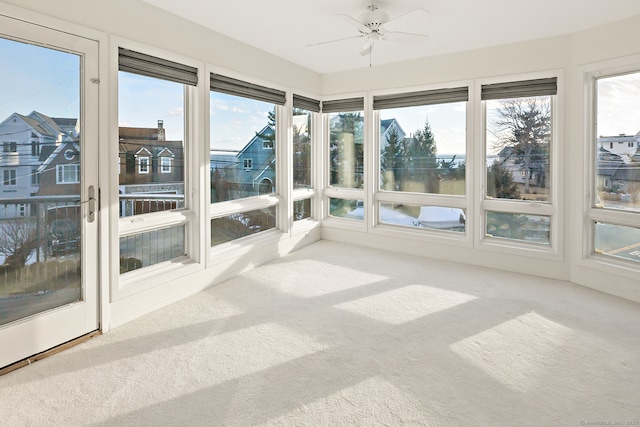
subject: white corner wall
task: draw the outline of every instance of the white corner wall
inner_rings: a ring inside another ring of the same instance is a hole
[[[441,241],[432,242],[416,241],[409,238],[383,236],[354,230],[347,232],[339,228],[323,227],[323,239],[357,242],[361,244],[406,253],[426,255],[436,259],[457,260],[473,264],[565,280],[628,299],[640,302],[640,276],[635,269],[585,262],[585,240],[582,226],[585,177],[584,158],[589,146],[584,137],[585,126],[580,69],[582,65],[640,54],[640,15],[618,22],[575,34],[445,55],[364,69],[322,75],[323,95],[328,96],[344,93],[399,88],[531,73],[552,70],[562,70],[564,75],[564,134],[561,141],[562,167],[564,184],[560,191],[567,196],[560,202],[561,222],[563,226],[563,252],[561,260],[541,260],[515,255],[496,254]]]

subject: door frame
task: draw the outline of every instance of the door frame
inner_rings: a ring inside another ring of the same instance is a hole
[[[105,91],[104,84],[100,84],[100,75],[107,75],[104,71],[104,36],[71,24],[0,3],[1,36],[14,40],[81,55],[80,87],[80,117],[82,129],[81,146],[81,202],[83,241],[81,252],[82,272],[82,301],[36,314],[0,327],[0,341],[10,344],[11,352],[0,352],[0,367],[11,364],[96,330],[104,330],[108,320],[108,296],[105,300],[104,274],[108,269],[102,268],[104,261],[100,256],[108,251],[100,251],[101,246],[107,241],[104,237],[109,230],[105,230],[106,219],[101,217],[100,196],[100,183],[105,183],[106,168],[98,168],[98,159],[105,157],[106,144],[102,143],[100,135],[104,135],[105,123],[99,119]],[[97,198],[96,218],[92,223],[87,222],[89,184],[94,187]]]

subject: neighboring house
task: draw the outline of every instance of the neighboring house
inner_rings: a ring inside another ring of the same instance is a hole
[[[239,152],[231,150],[226,152],[217,150],[210,153],[210,170],[212,186],[212,201],[221,201],[246,197],[258,194],[268,194],[275,191],[275,129],[268,125],[262,128]]]
[[[640,132],[635,135],[631,135],[621,134],[617,136],[600,136],[597,140],[597,149],[605,150],[611,153],[619,155],[623,157],[633,157],[640,148]]]
[[[497,160],[501,168],[510,172],[514,182],[521,184],[525,184],[526,180],[529,179],[529,185],[542,187],[546,187],[546,174],[549,167],[548,159],[544,158],[540,160],[536,160],[535,156],[531,156],[527,170],[521,159],[522,156],[517,154],[513,146],[506,146],[497,155]]]
[[[184,183],[184,161],[183,156],[184,150],[182,141],[165,141],[165,134],[162,121],[158,121],[158,128],[119,127],[119,185],[136,185],[156,183]]]
[[[176,208],[183,204],[180,198],[162,197],[167,195],[184,196],[184,152],[183,141],[166,141],[162,119],[155,128],[119,127],[119,191],[122,196],[121,209],[123,216],[134,214],[151,212]]]
[[[616,154],[614,154],[603,148],[599,147],[597,150],[596,175],[596,188],[601,191],[612,191],[612,179],[624,162],[620,156]]]
[[[0,206],[0,218],[11,218],[35,215],[35,211],[32,211],[33,204],[28,203],[24,200],[39,192],[40,176],[39,169],[42,162],[42,156],[43,152],[48,154],[61,144],[78,140],[79,132],[77,118],[53,118],[35,111],[26,116],[16,113],[12,114],[0,124],[0,177],[1,181],[0,200],[4,200]]]
[[[638,194],[640,191],[640,132],[634,135],[629,135],[621,134],[617,136],[599,137],[597,140],[597,178],[596,188],[600,191],[612,193],[627,193]]]
[[[275,131],[271,126],[267,125],[257,133],[241,151],[236,156],[237,160],[235,177],[238,184],[238,190],[247,192],[254,195],[256,191],[260,194],[268,194],[275,191],[275,149],[274,145],[275,137]]]
[[[380,120],[380,150],[384,150],[384,149],[388,144],[391,137],[394,133],[397,135],[397,143],[400,144],[404,140],[406,135],[404,131],[400,125],[395,118],[390,119]]]
[[[52,196],[75,195],[79,197],[80,191],[80,179],[81,175],[80,166],[80,149],[77,142],[64,142],[52,149],[49,147],[42,152],[42,162],[38,169],[38,173],[40,176],[40,185],[36,195],[39,196]]]

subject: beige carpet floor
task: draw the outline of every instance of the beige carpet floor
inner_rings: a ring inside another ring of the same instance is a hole
[[[0,377],[0,426],[80,425],[143,426],[527,426],[638,425],[640,418],[640,305],[566,283],[336,243],[321,241],[123,326],[62,353]]]

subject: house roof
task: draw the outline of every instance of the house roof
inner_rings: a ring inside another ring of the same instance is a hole
[[[77,152],[79,153],[80,149],[79,145],[75,142],[68,141],[62,143],[55,147],[55,150],[53,150],[40,166],[37,171],[40,173],[46,170],[59,154],[69,146]],[[78,163],[78,161],[68,162],[71,163]]]
[[[29,126],[35,131],[42,136],[48,136],[56,139],[59,133],[54,132],[51,128],[45,126],[37,120],[33,118],[16,113],[14,114],[21,119]]]
[[[39,157],[39,162],[43,162],[56,150],[57,146],[53,145],[42,145]]]
[[[391,118],[393,119],[385,119],[380,121],[380,125],[383,132],[386,132],[393,121],[395,121],[395,118]]]
[[[615,180],[634,181],[640,181],[640,164],[623,164],[618,167],[615,172],[611,178]]]
[[[250,146],[258,140],[262,141],[265,139],[262,137],[269,135],[274,135],[275,131],[270,125],[266,125],[258,132],[256,134],[242,149],[237,155],[237,157],[241,156]]]
[[[147,140],[156,141],[158,140],[159,130],[156,128],[127,127],[126,127],[119,127],[119,139],[138,140]]]
[[[73,118],[58,118],[52,117],[51,120],[57,124],[59,126],[71,126],[75,127],[77,124],[77,119]]]
[[[143,148],[155,155],[168,148],[173,153],[183,150],[183,141],[169,141],[147,140],[125,140],[121,139],[119,145],[119,153],[122,154],[131,153],[135,154]]]

